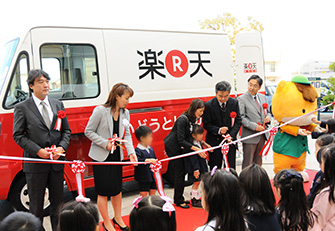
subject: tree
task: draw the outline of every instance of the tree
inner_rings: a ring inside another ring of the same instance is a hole
[[[335,62],[332,62],[329,67],[329,71],[330,70],[334,72],[335,72]]]
[[[200,22],[201,29],[224,30],[222,31],[226,32],[230,40],[231,49],[232,53],[233,60],[235,60],[235,44],[236,36],[239,32],[244,31],[250,31],[255,30],[260,32],[264,30],[263,24],[249,16],[247,19],[247,23],[242,24],[236,17],[232,16],[232,14],[228,13],[224,13],[223,15],[219,15],[214,19],[205,19],[204,21]]]
[[[329,89],[327,91],[325,96],[323,97],[322,98],[322,104],[325,105],[330,104],[328,103],[334,102],[335,96],[334,98],[335,86],[335,77],[329,77],[327,80],[328,85]],[[334,67],[335,69],[335,63],[332,63]],[[329,67],[330,70],[335,70],[330,68],[332,67]],[[333,108],[333,106],[328,107],[331,108]]]

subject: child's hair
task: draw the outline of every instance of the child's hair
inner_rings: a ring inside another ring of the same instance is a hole
[[[174,211],[170,212],[164,212],[163,207],[166,202],[159,196],[155,195],[151,196],[145,197],[139,201],[133,209],[130,214],[130,227],[131,231],[176,231],[176,220]]]
[[[330,145],[326,145],[328,146],[324,146],[319,149],[316,156],[318,162],[321,166],[322,161],[322,157],[326,151],[329,146],[332,146]]]
[[[313,213],[309,209],[307,204],[306,195],[303,186],[303,179],[300,173],[292,169],[285,169],[287,170],[282,170],[275,175],[274,182],[275,187],[280,189],[281,198],[278,204],[278,211],[281,218],[280,220],[281,226],[284,231],[307,231],[309,227],[313,226],[314,222],[314,217]]]
[[[135,131],[135,135],[138,141],[140,141],[141,136],[142,137],[145,137],[150,134],[152,134],[152,129],[146,125],[142,125],[138,127]]]
[[[2,231],[38,231],[42,230],[42,225],[40,219],[39,219],[32,214],[27,212],[15,212],[13,213],[12,213],[8,216],[1,222],[0,229]]]
[[[213,170],[212,173],[206,173],[202,180],[202,185],[203,195],[208,211],[208,216],[207,223],[213,220],[217,221],[216,222],[216,226],[214,228],[215,231],[245,231],[246,227],[241,202],[241,189],[237,177],[230,173],[224,170]]]
[[[326,135],[319,136],[316,141],[316,143],[317,143],[319,147],[321,147],[331,144],[335,142],[335,136],[328,134],[324,134]]]
[[[242,205],[244,209],[245,214],[249,214],[251,213],[257,215],[271,215],[275,213],[275,199],[267,172],[260,165],[253,164],[242,170],[239,177],[239,181],[243,192],[242,197]]]
[[[192,131],[192,135],[204,134],[202,133],[204,133],[204,129],[199,125],[198,124],[194,124],[193,127]]]
[[[331,119],[327,120],[326,124],[328,125],[328,134],[330,134],[335,133],[335,119]]]
[[[61,209],[59,217],[59,225],[58,227],[59,231],[80,231],[84,230],[89,231],[95,231],[99,223],[99,214],[97,209],[95,205],[90,202],[86,203],[82,202],[73,201],[64,205]]]
[[[234,176],[238,178],[239,176],[237,172],[234,168],[229,168],[229,172],[234,175]]]
[[[15,211],[11,203],[7,200],[1,200],[0,203],[0,224],[3,219],[4,219],[9,215],[14,212],[15,212]]]
[[[329,202],[331,203],[335,203],[335,197],[334,193],[335,185],[335,145],[329,145],[331,146],[325,147],[326,149],[324,152],[322,156],[322,160],[324,163],[324,183],[322,186],[323,188],[328,187],[330,187],[329,196]]]

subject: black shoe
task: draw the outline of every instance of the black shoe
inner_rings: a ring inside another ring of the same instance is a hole
[[[114,226],[114,228],[116,224],[118,226],[120,230],[123,230],[128,231],[129,229],[129,227],[128,226],[122,227],[116,222],[115,218],[112,219]]]
[[[191,203],[189,202],[191,201],[187,200],[183,202],[188,205]]]
[[[176,204],[177,206],[183,208],[183,209],[187,209],[191,207],[185,203],[180,203],[182,204]]]
[[[105,227],[104,222],[102,223],[103,229],[104,231],[108,231],[109,230]]]
[[[202,208],[201,202],[200,198],[198,201],[196,198],[192,198],[191,203],[192,201],[192,207],[195,208]]]

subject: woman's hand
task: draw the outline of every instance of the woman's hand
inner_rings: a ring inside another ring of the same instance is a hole
[[[201,171],[198,170],[194,171],[194,177],[197,179],[199,179],[200,173],[200,172]]]
[[[112,141],[109,141],[106,147],[106,149],[110,151],[114,152],[116,148],[116,147],[115,143],[113,146]],[[112,150],[113,147],[113,151]]]
[[[130,154],[129,157],[131,162],[138,162],[137,155],[133,153],[134,154]],[[137,164],[133,165],[135,166],[139,165]]]
[[[206,158],[207,156],[205,152],[201,152],[197,154],[202,158]],[[197,147],[193,146],[192,146],[191,150],[192,149],[194,151],[200,151],[203,150]]]

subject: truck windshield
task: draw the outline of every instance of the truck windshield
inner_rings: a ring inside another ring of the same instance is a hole
[[[12,40],[6,44],[3,50],[3,54],[1,54],[0,61],[0,91],[1,93],[8,71],[8,70],[12,61],[19,39],[15,39],[13,40]]]

